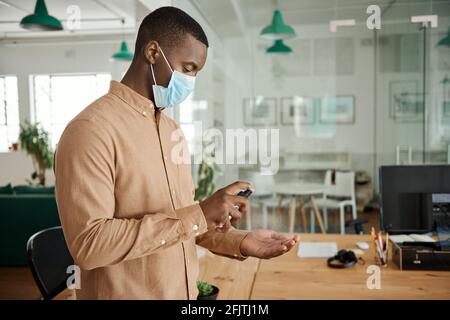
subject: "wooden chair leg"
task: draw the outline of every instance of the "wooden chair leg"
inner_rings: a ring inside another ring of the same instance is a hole
[[[316,203],[315,197],[313,196],[311,196],[311,203],[315,212],[316,218],[318,222],[320,229],[322,233],[326,233],[325,230],[321,215]]]
[[[306,216],[305,207],[304,208],[305,203],[304,196],[300,196],[301,211],[301,215],[303,231],[304,232],[306,233],[307,231],[307,220]]]
[[[274,216],[275,220],[273,224],[273,228],[276,229],[278,226],[281,219],[282,211],[282,207],[284,199],[284,195],[280,195],[279,198],[278,206],[275,210],[275,212]]]
[[[314,211],[310,209],[310,231],[311,233],[315,233],[315,217],[313,212]]]
[[[294,232],[295,219],[296,207],[296,196],[294,195],[292,196],[291,197],[289,215],[289,231],[290,233]]]
[[[344,206],[340,206],[339,212],[340,220],[340,232],[341,234],[345,234],[345,208]]]

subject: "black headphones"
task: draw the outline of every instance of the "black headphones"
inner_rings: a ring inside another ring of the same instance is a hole
[[[329,267],[334,268],[349,268],[355,265],[358,261],[358,259],[353,251],[350,250],[348,251],[344,249],[339,251],[338,251],[336,255],[332,257],[328,258],[327,263]]]

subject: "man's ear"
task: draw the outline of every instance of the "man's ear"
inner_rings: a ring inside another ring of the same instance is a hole
[[[158,60],[160,56],[159,50],[159,46],[158,42],[151,40],[153,41],[148,42],[146,46],[144,48],[144,56],[147,63],[152,64],[156,63],[156,60]]]

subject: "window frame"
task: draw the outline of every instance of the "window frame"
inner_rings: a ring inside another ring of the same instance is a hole
[[[40,122],[39,119],[39,115],[37,107],[36,82],[36,78],[40,76],[49,76],[49,90],[50,112],[50,128],[44,128],[49,132],[49,136],[52,146],[58,144],[53,141],[53,127],[62,124],[54,122],[53,117],[53,112],[52,89],[52,78],[65,77],[69,77],[90,76],[97,77],[100,75],[108,75],[111,82],[112,78],[112,73],[108,71],[101,71],[97,72],[91,72],[57,73],[38,73],[30,75],[31,90],[30,91],[32,96],[30,100],[32,104],[31,108],[32,108],[31,118],[34,123]],[[96,81],[96,92],[98,89],[98,84]]]
[[[11,77],[15,78],[16,84],[16,90],[17,94],[16,98],[17,102],[18,128],[20,131],[20,116],[19,93],[19,77],[15,74],[0,74],[0,78],[3,78],[4,83],[2,88],[0,88],[4,92],[3,101],[0,101],[2,105],[1,107],[4,111],[5,117],[4,122],[0,123],[0,127],[5,127],[8,132],[8,126],[12,126],[12,124],[8,122],[9,115],[7,101],[7,97],[6,78]],[[7,150],[0,149],[0,153],[5,153],[12,152],[11,148],[12,144],[18,142],[18,135],[16,141],[10,141],[8,133],[6,138],[7,144]]]

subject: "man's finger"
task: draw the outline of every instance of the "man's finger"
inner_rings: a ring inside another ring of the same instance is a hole
[[[227,198],[231,205],[236,206],[237,206],[239,211],[243,213],[246,213],[248,210],[250,205],[250,201],[247,198],[239,196],[231,195],[230,194]]]
[[[285,241],[286,245],[288,243],[293,246],[294,245],[298,242],[299,236],[295,236],[291,238],[287,238]]]
[[[289,251],[295,246],[296,242],[292,239],[289,240],[285,242],[284,243],[284,244],[287,248],[286,252]]]
[[[286,236],[282,234],[275,232],[273,232],[273,234],[271,236],[272,239],[279,240],[288,240],[290,239]]]
[[[288,251],[288,247],[279,242],[276,242],[266,248],[266,252],[264,258],[268,259],[271,258],[279,256],[283,254]]]
[[[238,208],[236,208],[233,204],[229,204],[230,209],[229,210],[229,216],[231,216],[230,222],[234,224],[238,222],[241,218],[242,215]]]
[[[231,226],[230,219],[228,218],[228,214],[224,216],[223,216],[221,220],[218,224],[216,228],[217,231],[222,232],[226,232]]]
[[[233,195],[234,195],[240,191],[250,189],[253,193],[254,191],[254,190],[250,183],[241,181],[237,181],[227,186],[223,189],[226,193]]]

